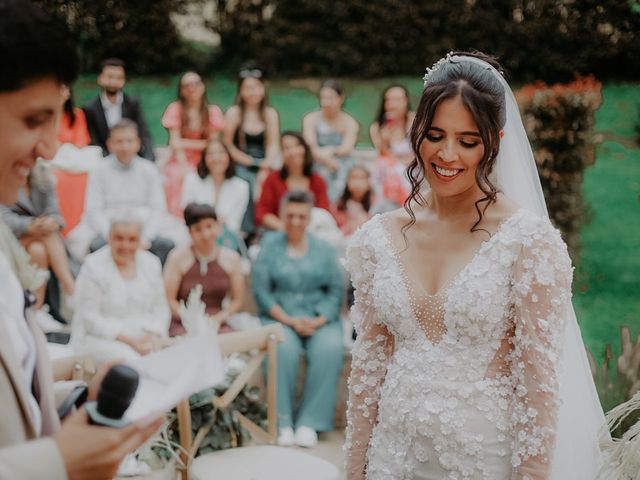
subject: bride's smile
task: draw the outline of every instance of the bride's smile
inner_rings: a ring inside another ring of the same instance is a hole
[[[420,157],[424,163],[431,168],[424,168],[426,179],[436,196],[450,196],[459,194],[470,189],[477,189],[476,171],[484,155],[484,147],[479,129],[470,111],[459,96],[444,100],[439,104],[434,114],[432,123],[419,148]]]

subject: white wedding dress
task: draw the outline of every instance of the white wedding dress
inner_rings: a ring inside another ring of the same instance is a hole
[[[572,266],[564,242],[548,220],[522,208],[504,221],[449,284],[434,296],[426,293],[403,265],[385,215],[375,216],[354,235],[347,250],[346,265],[357,293],[352,315],[358,334],[352,353],[346,453],[347,478],[376,480],[409,479],[550,479],[559,406],[558,367],[571,301]]]

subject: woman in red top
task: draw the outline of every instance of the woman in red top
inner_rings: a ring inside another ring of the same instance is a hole
[[[313,163],[311,150],[300,133],[288,131],[283,133],[281,137],[281,147],[283,159],[283,167],[278,171],[271,172],[264,182],[259,200],[256,205],[256,224],[265,228],[273,230],[284,230],[284,223],[278,216],[281,198],[290,190],[304,190],[313,193],[315,200],[315,206],[327,210],[331,209],[328,197],[326,184],[323,178],[312,171]]]

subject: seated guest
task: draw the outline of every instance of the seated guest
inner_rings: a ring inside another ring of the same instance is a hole
[[[57,136],[57,141],[61,144],[69,143],[79,148],[85,147],[90,144],[91,139],[89,135],[85,113],[81,108],[75,107],[71,90],[68,97],[63,106],[63,114]]]
[[[142,228],[142,223],[133,217],[122,216],[111,221],[107,246],[87,256],[77,279],[74,316],[72,326],[72,342],[76,352],[90,354],[97,365],[116,359],[130,360],[151,352],[155,341],[167,336],[170,319],[170,312],[165,294],[160,263],[156,257],[140,248]]]
[[[376,120],[370,125],[370,138],[379,155],[376,161],[374,169],[375,174],[374,183],[375,190],[379,201],[387,200],[396,206],[402,206],[410,191],[410,185],[406,173],[407,167],[414,157],[409,137],[409,133],[415,114],[411,109],[408,90],[403,85],[392,85],[384,90]]]
[[[205,85],[200,75],[192,71],[188,71],[181,76],[178,87],[178,99],[168,105],[162,117],[161,125],[169,131],[169,145],[172,151],[172,155],[164,167],[168,208],[169,212],[176,217],[182,217],[181,195],[184,178],[187,173],[195,171],[205,149],[210,140],[218,138],[225,125],[223,113],[219,107],[208,103]]]
[[[313,161],[310,148],[300,133],[288,131],[281,135],[281,146],[283,158],[283,166],[279,171],[271,172],[263,184],[261,195],[256,205],[256,221],[258,225],[271,230],[284,230],[284,222],[279,216],[279,208],[282,197],[289,191],[295,190],[310,191],[315,199],[315,206],[326,210],[330,210],[330,205],[325,181],[321,176],[313,171]]]
[[[356,120],[342,109],[345,99],[343,88],[336,80],[327,80],[322,84],[319,94],[320,109],[309,113],[303,118],[303,134],[313,154],[316,171],[321,174],[327,183],[331,203],[336,202],[344,189],[348,172],[354,161],[352,155],[356,144],[359,126]]]
[[[224,141],[228,148],[235,164],[238,176],[248,182],[250,186],[250,200],[246,215],[243,220],[242,231],[251,236],[255,230],[255,201],[259,196],[262,184],[270,171],[279,160],[279,144],[280,136],[279,119],[277,111],[272,107],[268,105],[268,95],[263,72],[258,69],[244,69],[239,72],[237,87],[237,92],[234,105],[230,106],[225,115]]]
[[[347,182],[343,192],[332,211],[338,225],[344,236],[347,237],[354,233],[357,229],[371,217],[371,212],[374,200],[369,170],[364,165],[355,165],[349,171],[347,178]]]
[[[86,245],[93,252],[105,245],[111,217],[123,211],[132,211],[145,220],[142,236],[142,246],[158,256],[163,264],[174,243],[161,235],[159,231],[167,214],[164,194],[161,177],[155,165],[137,156],[140,143],[136,125],[131,120],[123,119],[115,125],[111,130],[107,145],[111,154],[97,167],[90,172],[86,193],[85,209],[83,221],[70,235],[70,241],[83,244],[82,254],[86,253]]]
[[[101,89],[100,96],[83,107],[85,114],[92,145],[100,146],[106,156],[108,151],[107,142],[111,128],[122,119],[130,119],[138,125],[141,142],[137,153],[142,157],[154,162],[155,158],[153,147],[153,142],[144,115],[140,101],[136,98],[123,93],[123,89],[126,82],[125,65],[122,60],[115,58],[108,58],[101,63],[101,70],[97,78],[97,82]]]
[[[225,146],[220,140],[212,140],[203,153],[196,172],[190,172],[185,178],[182,190],[182,206],[184,207],[190,203],[208,204],[215,208],[219,222],[236,234],[240,232],[241,224],[249,202],[249,183],[235,175],[235,167]]]
[[[262,240],[260,252],[253,266],[252,287],[261,320],[265,324],[280,322],[284,327],[285,339],[278,347],[277,382],[277,406],[280,431],[279,440],[281,445],[295,444],[305,447],[313,447],[317,442],[317,432],[331,431],[334,426],[337,383],[342,369],[343,355],[342,326],[339,316],[343,295],[343,274],[333,247],[307,232],[313,200],[309,192],[291,191],[285,195],[282,201],[281,213],[285,232],[268,232]],[[305,355],[307,363],[307,376],[300,405],[295,406],[294,401],[301,355]]]
[[[62,291],[68,296],[72,296],[75,288],[75,281],[70,269],[68,255],[60,231],[64,226],[64,222],[60,214],[52,175],[44,164],[38,163],[30,173],[26,185],[19,190],[17,202],[12,207],[0,206],[3,218],[29,254],[31,258],[31,262],[43,270],[51,269],[59,281]],[[44,303],[46,283],[36,290],[36,308],[40,308]]]
[[[241,258],[235,251],[216,244],[222,229],[214,209],[209,205],[191,203],[184,209],[184,218],[192,240],[192,246],[174,250],[170,253],[164,272],[165,287],[172,315],[170,337],[186,333],[179,316],[180,301],[186,301],[192,289],[197,285],[202,285],[202,301],[206,307],[206,311],[220,326],[220,332],[233,331],[226,323],[228,318],[241,310],[245,289]],[[222,301],[229,297],[228,305],[224,306]]]

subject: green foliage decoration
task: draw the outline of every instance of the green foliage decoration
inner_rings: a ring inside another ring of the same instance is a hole
[[[214,451],[243,446],[250,438],[249,433],[241,427],[233,412],[241,413],[259,426],[266,429],[267,421],[267,408],[261,397],[259,386],[249,385],[245,386],[229,406],[225,408],[214,407],[212,400],[214,396],[221,396],[229,387],[246,364],[242,358],[234,357],[228,363],[225,381],[220,384],[193,395],[189,398],[192,426],[192,439],[204,427],[210,427],[208,432],[199,446],[196,457]],[[167,438],[174,445],[179,445],[179,435],[177,415],[173,414],[167,429]],[[156,446],[153,450],[157,456],[163,459],[169,459],[173,455],[165,446]]]
[[[588,209],[582,194],[584,170],[595,162],[595,147],[598,137],[594,134],[595,112],[602,102],[601,85],[593,76],[578,78],[570,83],[549,86],[541,82],[523,87],[516,94],[528,136],[531,141],[550,217],[555,225],[560,229],[575,265],[578,261],[580,252],[580,234],[582,226],[588,219]]]

